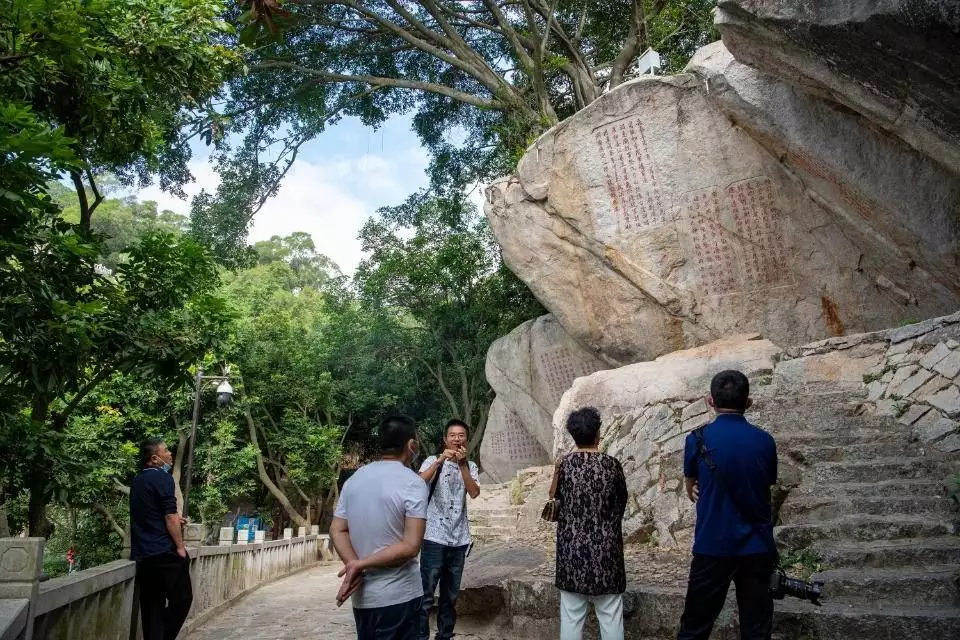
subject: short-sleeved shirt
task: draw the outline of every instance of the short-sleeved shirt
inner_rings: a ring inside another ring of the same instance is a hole
[[[403,539],[405,518],[426,519],[427,486],[422,478],[401,462],[392,460],[381,460],[361,467],[345,482],[334,515],[347,521],[351,545],[359,558],[363,559]],[[405,603],[423,595],[419,563],[416,557],[399,567],[367,569],[361,588],[351,597],[354,608],[363,609],[376,608]]]
[[[173,477],[168,473],[158,468],[145,468],[137,475],[131,484],[130,492],[131,560],[138,560],[175,551],[176,547],[166,528],[165,516],[177,513],[177,504]]]
[[[592,596],[623,593],[626,588],[626,579],[622,530],[622,519],[626,508],[627,496],[625,476],[619,461],[612,457],[598,452],[574,452],[564,458],[558,471],[558,484],[555,496],[559,502],[557,524],[555,585],[562,591]]]
[[[447,460],[442,466],[437,484],[428,506],[425,540],[448,546],[464,546],[469,544],[471,540],[465,503],[466,489],[459,463]],[[468,461],[469,473],[474,482],[479,485],[479,473],[475,463]],[[425,471],[436,462],[438,456],[430,456],[421,465],[420,472]]]
[[[741,414],[720,414],[703,431],[705,445],[722,478],[720,485],[715,476],[697,453],[697,443],[693,432],[686,437],[684,457],[684,477],[698,479],[699,496],[696,506],[696,520],[693,553],[698,554],[720,556],[737,556],[775,552],[770,495],[770,488],[777,480],[777,453],[774,438],[767,432],[749,423]],[[729,493],[735,492],[738,509]]]

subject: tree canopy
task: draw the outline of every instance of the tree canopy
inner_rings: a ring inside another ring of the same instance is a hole
[[[235,15],[240,41],[250,46],[244,57],[249,73],[232,78],[227,102],[210,122],[234,135],[223,139],[216,160],[223,180],[216,194],[202,194],[194,203],[193,217],[198,230],[230,261],[244,241],[248,224],[296,159],[299,148],[345,116],[354,116],[373,128],[395,114],[412,114],[413,127],[432,157],[430,173],[434,192],[450,197],[465,187],[510,173],[523,151],[537,135],[638,74],[638,58],[650,47],[662,53],[665,72],[679,71],[697,48],[715,37],[712,21],[713,0],[363,0],[300,0],[296,2],[253,0]]]

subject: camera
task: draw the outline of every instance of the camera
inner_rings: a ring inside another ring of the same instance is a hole
[[[821,606],[821,602],[823,582],[809,582],[787,576],[781,569],[776,569],[773,573],[770,580],[769,591],[771,595],[774,599],[782,599],[787,595],[809,601],[816,606]]]

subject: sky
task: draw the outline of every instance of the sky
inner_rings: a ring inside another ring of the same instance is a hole
[[[297,160],[284,179],[278,192],[254,218],[249,237],[251,243],[278,235],[284,236],[296,231],[310,232],[319,252],[328,256],[347,274],[352,274],[363,255],[357,236],[361,227],[382,206],[400,204],[408,195],[427,185],[426,169],[429,156],[411,129],[409,117],[395,117],[388,121],[377,131],[367,128],[354,118],[345,119],[302,147]],[[196,181],[185,188],[190,197],[203,189],[214,192],[219,179],[208,161],[205,147],[195,148],[191,168]],[[164,192],[154,185],[137,193],[139,200],[155,200],[161,210],[168,209],[189,216],[190,202]]]

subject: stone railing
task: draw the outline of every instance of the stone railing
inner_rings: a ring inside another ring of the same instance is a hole
[[[35,538],[0,539],[0,640],[92,639],[103,640],[135,640],[140,637],[134,562],[120,560],[40,583],[39,578],[42,561],[43,539]],[[186,628],[194,626],[226,606],[234,599],[273,580],[284,577],[322,561],[335,559],[328,535],[310,534],[301,527],[296,538],[288,528],[283,540],[263,541],[260,532],[256,543],[233,543],[231,528],[229,541],[222,537],[220,546],[189,546],[194,599]]]

